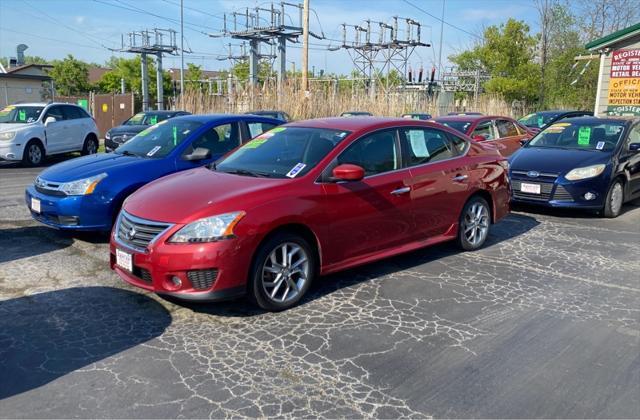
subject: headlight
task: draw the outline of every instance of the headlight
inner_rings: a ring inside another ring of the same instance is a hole
[[[60,186],[59,189],[64,192],[68,195],[85,195],[92,194],[99,182],[103,179],[107,177],[107,173],[101,173],[101,174],[88,178],[70,182],[65,183]]]
[[[105,139],[108,140],[111,138],[110,133],[111,132],[107,132],[105,135]]]
[[[1,132],[0,135],[0,140],[10,140],[14,138],[16,134],[16,131],[10,131],[6,132]]]
[[[605,164],[598,164],[591,166],[573,169],[566,174],[565,177],[568,180],[572,181],[586,179],[598,176],[603,172],[606,166]]]
[[[185,226],[173,235],[168,242],[177,243],[193,243],[210,242],[226,238],[233,235],[233,229],[245,214],[243,211],[238,211],[214,216],[198,220]]]

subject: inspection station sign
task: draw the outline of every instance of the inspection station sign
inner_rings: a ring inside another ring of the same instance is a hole
[[[610,115],[640,115],[640,49],[614,50],[612,56],[610,75],[607,113]]]

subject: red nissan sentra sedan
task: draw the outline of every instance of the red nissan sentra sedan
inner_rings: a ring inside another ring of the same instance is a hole
[[[434,118],[434,121],[459,131],[467,135],[477,142],[493,142],[503,156],[508,157],[520,148],[523,144],[534,136],[536,132],[521,124],[512,118],[500,116],[487,116],[479,114],[461,114],[457,115],[451,115]]]
[[[275,128],[242,146],[214,165],[167,176],[140,189],[125,201],[111,237],[111,267],[126,281],[141,288],[186,300],[215,301],[247,294],[265,310],[282,310],[295,305],[318,276],[334,272],[440,242],[454,240],[465,250],[475,250],[484,244],[491,225],[508,214],[510,193],[506,161],[493,146],[475,142],[451,129],[424,120],[365,118],[330,118],[296,122]]]

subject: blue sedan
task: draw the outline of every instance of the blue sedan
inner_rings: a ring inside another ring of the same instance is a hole
[[[597,210],[606,217],[616,217],[620,214],[623,203],[640,197],[640,121],[586,117],[563,120],[550,126],[538,134],[510,158],[510,178],[512,182],[512,201],[547,206]]]
[[[143,185],[166,175],[211,163],[233,149],[252,138],[283,123],[278,119],[248,115],[195,115],[169,119],[148,128],[111,153],[92,155],[70,160],[53,166],[43,171],[26,190],[25,199],[34,219],[49,226],[61,229],[74,230],[109,231],[124,200]]]

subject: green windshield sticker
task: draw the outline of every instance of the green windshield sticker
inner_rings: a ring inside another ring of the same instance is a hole
[[[591,131],[591,127],[585,126],[579,128],[578,135],[578,145],[584,146],[588,146],[590,143]]]
[[[257,138],[245,144],[244,147],[246,149],[252,149],[256,148],[262,144],[267,141],[267,138]]]
[[[77,105],[88,111],[88,100],[86,99],[78,99],[77,101]]]
[[[154,116],[151,116],[149,120],[151,126],[152,125],[153,125],[157,123],[158,117],[157,115],[152,115]]]
[[[286,130],[286,127],[276,127],[271,130],[272,133],[276,133],[281,132]]]
[[[177,126],[174,126],[172,127],[173,143],[175,147],[177,145],[178,137],[178,128]]]
[[[26,112],[25,110],[19,110],[18,117],[20,122],[21,121],[26,121],[27,117]]]

